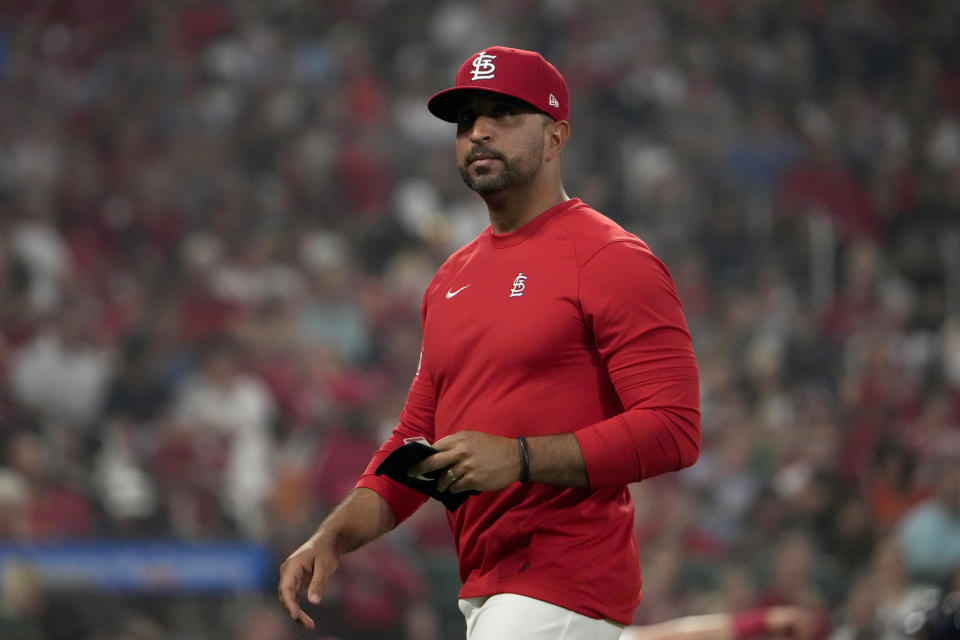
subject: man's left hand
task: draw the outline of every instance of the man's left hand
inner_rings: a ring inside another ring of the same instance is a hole
[[[521,468],[519,443],[516,438],[498,436],[476,431],[461,431],[436,441],[432,445],[439,452],[430,456],[408,470],[409,475],[424,475],[433,471],[447,469],[437,480],[438,491],[449,490],[454,493],[469,490],[481,491],[502,489],[513,482],[519,480]]]

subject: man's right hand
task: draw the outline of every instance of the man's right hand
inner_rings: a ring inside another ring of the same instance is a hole
[[[314,534],[281,564],[277,592],[280,603],[290,616],[308,629],[315,629],[314,621],[300,608],[299,597],[305,590],[309,603],[318,604],[323,596],[330,576],[340,564],[340,556],[356,549],[382,535],[394,527],[396,523],[393,513],[387,502],[374,491],[366,488],[356,488],[328,516]]]
[[[332,545],[325,544],[316,534],[289,556],[281,566],[277,592],[279,600],[292,619],[297,621],[306,628],[311,630],[315,628],[314,620],[304,612],[299,603],[299,594],[306,589],[308,601],[317,605],[323,596],[329,576],[336,570],[340,562],[339,555],[333,551]]]

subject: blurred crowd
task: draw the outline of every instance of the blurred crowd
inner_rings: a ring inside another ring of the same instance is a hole
[[[645,239],[673,273],[692,330],[701,371],[704,451],[694,468],[633,486],[645,580],[637,622],[766,604],[805,604],[822,613],[824,635],[836,640],[909,638],[904,622],[934,590],[960,588],[960,3],[898,0],[652,0],[479,0],[472,2],[373,0],[8,0],[0,4],[0,542],[102,539],[251,540],[283,559],[346,493],[398,416],[419,357],[419,298],[441,260],[487,225],[484,203],[461,184],[452,158],[454,131],[425,111],[426,97],[448,85],[461,61],[484,46],[503,44],[539,50],[565,74],[572,91],[572,139],[565,156],[566,189]],[[0,576],[0,636],[32,639],[293,638],[302,633],[281,617],[269,591],[226,598],[129,598],[63,593],[23,567]],[[442,510],[432,503],[389,537],[349,557],[324,604],[315,610],[329,638],[427,640],[463,635],[455,608],[456,566]]]

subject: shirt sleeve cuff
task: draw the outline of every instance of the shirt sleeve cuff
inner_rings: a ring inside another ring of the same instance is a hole
[[[620,415],[582,429],[575,432],[583,457],[589,481],[591,487],[618,485],[622,486],[640,480],[639,462],[634,454],[635,445],[626,429]]]
[[[367,488],[374,491],[384,499],[392,510],[397,525],[407,519],[427,500],[427,496],[407,487],[388,478],[371,473],[364,473],[359,479],[355,486],[357,488]]]

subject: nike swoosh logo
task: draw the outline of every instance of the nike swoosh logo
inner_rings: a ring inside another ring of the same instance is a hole
[[[450,299],[457,295],[465,289],[471,286],[468,284],[454,291],[448,290],[445,294],[446,299]]]

